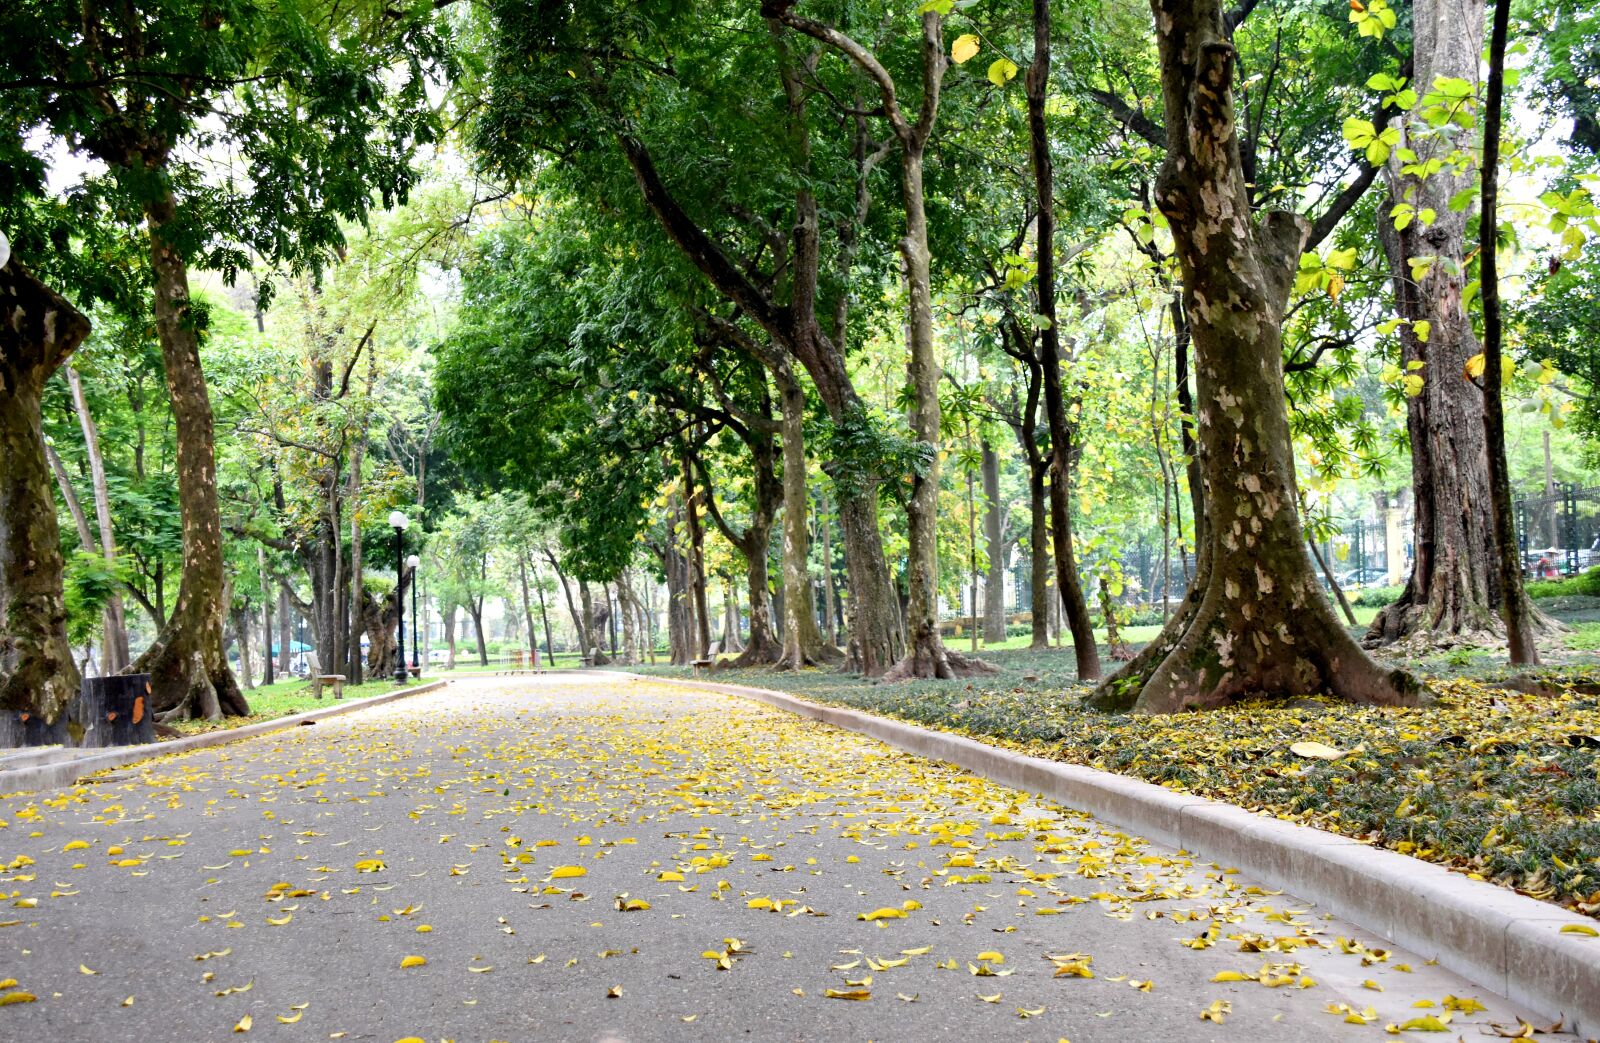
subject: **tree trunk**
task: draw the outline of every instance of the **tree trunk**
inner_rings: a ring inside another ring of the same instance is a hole
[[[442,608],[442,621],[447,647],[447,656],[445,668],[448,672],[456,668],[457,643],[456,638],[457,605],[450,604]]]
[[[261,579],[262,608],[263,666],[263,684],[269,686],[275,682],[275,666],[272,650],[274,628],[273,623],[273,596],[271,579],[267,569],[264,548],[258,545],[257,550],[258,573]]]
[[[480,662],[480,666],[487,667],[489,662],[483,625],[483,612],[484,598],[480,596],[468,600],[467,610],[473,622],[474,634]],[[585,585],[584,589],[587,601],[587,589]]]
[[[672,513],[669,517],[668,534],[665,542],[657,548],[667,585],[667,619],[670,661],[675,666],[689,666],[695,658],[694,651],[692,601],[689,592],[688,566],[686,560],[673,542],[679,508],[674,495]]]
[[[534,589],[538,600],[541,622],[544,630],[545,640],[547,667],[554,668],[554,660],[555,652],[553,644],[553,634],[543,590],[542,579],[538,571],[536,559],[529,555],[533,563]]]
[[[518,549],[518,568],[522,606],[526,625],[527,644],[530,652],[529,665],[534,665],[538,658],[538,632],[535,625],[529,587],[527,561],[528,556],[525,549]]]
[[[637,638],[634,626],[634,615],[630,609],[625,591],[626,577],[626,570],[622,570],[614,584],[615,606],[613,614],[613,633],[615,633],[619,619],[622,637],[621,652],[623,663],[632,664],[639,662]],[[730,590],[728,603],[733,605],[731,616],[734,639],[738,638],[738,614],[736,601],[732,599]]]
[[[278,614],[279,672],[286,678],[292,675],[292,610],[285,582],[280,577],[278,599]]]
[[[1358,624],[1352,609],[1342,589],[1314,540],[1308,540],[1307,545],[1317,566],[1322,573],[1329,586],[1330,591],[1349,625],[1354,626]]]
[[[725,573],[722,577],[724,590],[722,635],[721,639],[723,653],[743,653],[744,643],[741,635],[742,623],[740,608],[732,580]],[[632,625],[627,622],[625,613],[625,628]]]
[[[252,627],[250,620],[251,615],[248,606],[234,606],[230,612],[236,642],[238,646],[239,670],[242,680],[242,686],[246,691],[255,689],[250,647]]]
[[[1385,171],[1392,206],[1403,204],[1436,213],[1431,223],[1416,219],[1398,231],[1386,206],[1378,216],[1380,238],[1388,254],[1398,313],[1407,323],[1400,328],[1403,365],[1423,378],[1422,391],[1406,401],[1415,509],[1413,569],[1401,597],[1378,614],[1364,639],[1369,648],[1401,642],[1414,651],[1457,644],[1473,647],[1505,638],[1500,612],[1504,586],[1498,575],[1484,394],[1463,376],[1467,361],[1480,351],[1463,298],[1468,279],[1465,236],[1469,212],[1449,206],[1453,195],[1473,187],[1477,172],[1470,162],[1458,171],[1447,158],[1445,168],[1423,179],[1401,172],[1402,161],[1395,155]],[[1413,83],[1426,92],[1438,77],[1460,78],[1477,87],[1483,43],[1484,0],[1417,0],[1412,6],[1415,37]],[[1432,132],[1409,135],[1404,144],[1415,151],[1417,164],[1455,152],[1458,142]],[[1437,258],[1421,280],[1413,279],[1409,259],[1426,255]],[[1536,609],[1532,613],[1540,630],[1550,624]],[[1421,126],[1419,114],[1407,118]]]
[[[1052,465],[1050,499],[1057,587],[1072,634],[1078,679],[1091,680],[1100,678],[1099,654],[1076,565],[1071,522],[1070,490],[1074,469],[1074,425],[1069,421],[1061,381],[1061,350],[1056,303],[1055,266],[1055,230],[1053,171],[1046,117],[1046,98],[1050,71],[1051,23],[1049,0],[1034,0],[1033,11],[1035,53],[1025,77],[1030,137],[1030,160],[1034,175],[1037,234],[1037,287],[1039,312],[1044,319],[1038,341]]]
[[[109,501],[108,486],[102,453],[100,449],[97,426],[89,409],[79,374],[70,365],[66,370],[67,379],[84,439],[91,474],[99,536],[100,552],[109,566],[115,567],[117,553]],[[113,591],[106,603],[104,611],[104,634],[101,668],[105,675],[124,671],[131,661],[123,601],[120,592]]]
[[[794,670],[840,659],[837,651],[825,643],[817,626],[809,574],[809,528],[807,522],[809,508],[803,428],[805,400],[804,391],[796,380],[779,378],[782,427],[781,440],[783,459],[783,513],[782,546],[783,590],[785,612],[783,647],[778,663],[779,669]]]
[[[938,394],[939,368],[934,340],[931,293],[930,248],[924,201],[923,170],[925,145],[937,108],[938,87],[946,65],[939,14],[927,10],[922,16],[922,70],[925,95],[920,118],[913,129],[902,116],[894,121],[900,142],[902,197],[906,228],[899,245],[906,278],[910,378],[913,393],[912,434],[924,456],[921,467],[912,475],[912,491],[907,503],[908,559],[907,646],[905,656],[887,673],[886,679],[951,678],[994,672],[993,666],[948,650],[942,642],[938,620],[937,503],[941,467],[939,456],[941,408]],[[894,103],[885,91],[886,108]]]
[[[643,636],[638,625],[637,600],[633,590],[631,569],[625,568],[619,573],[616,586],[617,592],[618,611],[621,617],[626,661],[631,664],[642,662],[640,643]],[[738,634],[738,620],[737,603],[729,586],[729,603],[733,605],[732,619],[733,631],[736,638]]]
[[[821,532],[822,556],[824,580],[823,638],[829,645],[837,646],[839,638],[839,628],[837,614],[837,594],[831,534],[833,519],[824,502],[821,508],[822,516]]]
[[[1235,123],[1232,88],[1235,53],[1224,28],[1220,0],[1153,0],[1169,147],[1157,184],[1157,204],[1169,222],[1180,262],[1196,355],[1202,460],[1210,518],[1195,585],[1160,637],[1093,693],[1093,705],[1155,713],[1219,706],[1245,695],[1289,696],[1323,692],[1355,702],[1416,705],[1425,692],[1407,672],[1379,668],[1349,636],[1320,590],[1304,546],[1282,374],[1281,323],[1308,226],[1300,216],[1276,211],[1257,221],[1250,212]]]
[[[363,545],[360,521],[360,513],[356,500],[360,488],[361,470],[364,453],[365,430],[356,439],[351,453],[350,470],[345,493],[345,502],[350,505],[350,576],[347,602],[350,606],[349,634],[346,653],[346,672],[348,683],[353,685],[362,683],[363,669],[360,641],[364,628],[360,607],[364,599]],[[397,571],[404,571],[404,561],[397,563]],[[403,659],[405,649],[399,650]]]
[[[985,581],[984,616],[984,639],[987,644],[999,644],[1007,639],[1007,618],[1005,607],[1006,542],[1003,537],[1003,510],[1001,505],[999,458],[992,445],[985,441],[982,446],[982,478],[985,500],[984,533],[988,563]]]
[[[151,674],[153,711],[214,719],[225,713],[243,716],[251,712],[223,655],[223,598],[225,574],[217,493],[213,417],[199,355],[200,336],[190,302],[187,265],[180,249],[167,241],[166,229],[177,218],[175,202],[169,190],[145,206],[156,295],[153,309],[177,438],[177,481],[182,522],[183,572],[173,612],[154,642],[133,666],[134,672]]]
[[[0,267],[0,458],[6,462],[0,468],[0,709],[55,721],[78,689],[80,678],[67,637],[60,538],[42,427],[41,408],[44,383],[65,361],[89,333],[89,321],[63,298],[33,277],[13,256]]]
[[[1051,587],[1050,542],[1048,528],[1046,476],[1048,465],[1040,460],[1030,464],[1030,554],[1031,630],[1030,649],[1041,650],[1050,648],[1050,615],[1054,593]]]
[[[701,517],[703,508],[702,491],[696,487],[686,453],[680,459],[681,476],[684,482],[687,528],[690,539],[689,550],[690,574],[697,629],[697,658],[710,658],[710,623],[708,605],[704,548],[704,529]]]
[[[1503,332],[1498,273],[1498,170],[1503,103],[1505,55],[1508,35],[1510,0],[1496,0],[1489,56],[1489,83],[1485,110],[1481,213],[1479,226],[1482,297],[1485,336],[1484,351],[1485,432],[1489,469],[1494,556],[1499,583],[1501,616],[1507,633],[1510,662],[1515,665],[1538,665],[1539,656],[1534,636],[1534,609],[1523,588],[1521,563],[1516,541],[1505,441],[1501,361]],[[1546,431],[1546,452],[1548,461],[1548,435]]]

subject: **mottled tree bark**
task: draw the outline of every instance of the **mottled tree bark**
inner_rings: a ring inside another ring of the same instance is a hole
[[[67,638],[60,538],[41,422],[41,406],[44,383],[89,334],[89,321],[63,298],[37,280],[14,256],[0,268],[0,461],[0,596],[0,709],[36,716],[53,723],[78,689],[80,677]]]
[[[212,719],[224,714],[247,715],[250,711],[223,653],[223,598],[225,579],[220,517],[217,494],[213,417],[199,355],[200,334],[190,299],[187,264],[180,249],[167,241],[166,229],[177,219],[175,201],[168,191],[146,205],[155,293],[154,314],[177,437],[177,478],[182,522],[183,570],[176,604],[153,644],[134,665],[134,671],[151,674],[153,710]]]
[[[1153,0],[1169,148],[1157,183],[1156,202],[1169,222],[1180,262],[1195,351],[1202,467],[1210,518],[1195,585],[1160,637],[1094,692],[1094,705],[1156,713],[1219,706],[1245,694],[1290,695],[1323,692],[1354,702],[1411,705],[1423,698],[1423,689],[1408,673],[1380,668],[1352,641],[1319,588],[1303,541],[1282,373],[1281,323],[1309,223],[1283,211],[1252,216],[1235,125],[1232,84],[1235,51],[1225,32],[1220,0]]]

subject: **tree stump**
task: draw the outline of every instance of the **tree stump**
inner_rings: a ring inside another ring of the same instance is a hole
[[[62,712],[53,723],[46,724],[39,715],[18,711],[0,712],[0,749],[60,745],[72,745],[67,727],[68,715]]]
[[[150,708],[151,680],[149,673],[114,675],[83,679],[75,715],[84,728],[81,744],[84,748],[144,744],[155,741],[155,720]]]

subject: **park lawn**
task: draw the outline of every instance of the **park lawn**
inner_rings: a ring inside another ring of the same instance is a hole
[[[253,713],[243,717],[227,717],[220,721],[189,720],[173,722],[173,727],[185,734],[229,729],[335,704],[331,688],[325,688],[322,701],[314,699],[308,682],[300,678],[292,678],[269,685],[261,685],[244,693]],[[393,678],[386,678],[365,681],[362,685],[346,686],[343,692],[344,702],[383,694],[397,690]],[[426,675],[414,684],[426,684],[441,679],[436,675]]]
[[[950,731],[1035,755],[1138,777],[1169,788],[1226,801],[1420,857],[1600,917],[1600,697],[1600,667],[1569,662],[1544,694],[1532,695],[1497,687],[1489,677],[1430,676],[1439,704],[1422,710],[1357,707],[1319,698],[1245,703],[1206,713],[1159,716],[1111,715],[1085,710],[1067,653],[993,650],[987,655],[1002,673],[972,680],[885,684],[823,670],[777,673],[763,669],[720,671],[716,679],[765,687]],[[1307,760],[1290,753],[1290,745],[1311,739],[1348,752],[1336,761]],[[668,675],[674,668],[644,667],[641,671]]]

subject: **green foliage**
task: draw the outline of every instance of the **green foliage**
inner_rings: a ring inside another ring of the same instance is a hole
[[[1557,580],[1532,580],[1525,583],[1525,589],[1531,598],[1542,599],[1570,596],[1600,597],[1600,566],[1596,566],[1571,577]]]
[[[435,140],[439,131],[426,91],[432,74],[449,71],[447,43],[428,4],[333,6],[314,0],[159,0],[129,5],[82,5],[64,0],[17,0],[0,11],[0,32],[8,42],[0,57],[0,82],[6,85],[7,115],[0,142],[0,209],[26,214],[25,202],[46,194],[47,145],[55,140],[107,166],[104,176],[91,172],[67,205],[80,213],[64,230],[83,231],[82,213],[98,207],[111,222],[131,229],[171,197],[177,206],[164,234],[191,262],[233,277],[260,255],[296,271],[318,268],[346,239],[337,218],[364,219],[375,202],[387,207],[405,198],[415,179],[410,160],[417,147]],[[211,147],[234,152],[232,171],[219,177],[203,155]]]
[[[99,553],[79,549],[67,559],[64,578],[64,589],[67,612],[67,629],[69,641],[75,645],[82,645],[98,638],[101,630],[101,615],[105,606],[127,580],[127,568],[122,562],[110,563]]]

